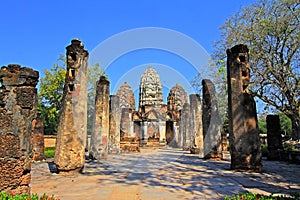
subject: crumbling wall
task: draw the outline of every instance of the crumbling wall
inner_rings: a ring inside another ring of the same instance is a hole
[[[39,73],[29,68],[23,67],[13,64],[6,67],[4,65],[0,71],[0,167],[0,191],[6,191],[13,194],[28,193],[30,192],[29,184],[30,180],[31,160],[32,158],[30,141],[32,129],[33,129],[32,124],[36,117],[37,99],[37,89],[35,88],[38,82]]]

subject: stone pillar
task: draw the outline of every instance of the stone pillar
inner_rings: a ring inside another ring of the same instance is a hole
[[[97,83],[96,93],[95,104],[94,127],[91,135],[91,139],[90,158],[98,160],[103,159],[107,159],[108,153],[109,128],[109,101],[110,83],[105,76],[101,76]]]
[[[121,133],[121,139],[123,138],[127,138],[131,135],[129,135],[130,127],[130,120],[131,122],[130,113],[130,108],[122,108],[121,111],[121,119],[120,123]]]
[[[268,160],[278,160],[280,159],[279,150],[283,150],[282,141],[280,122],[279,115],[267,115],[266,121],[267,123],[267,135],[268,153]]]
[[[257,124],[257,120],[256,105],[254,99],[249,91],[248,86],[250,79],[249,51],[246,45],[239,44],[227,50],[227,66],[228,88],[228,103],[229,125],[229,134],[231,158],[231,169],[246,169],[258,171],[262,171],[261,153],[261,149],[259,137],[259,132]]]
[[[186,103],[183,105],[183,109],[181,110],[181,114],[180,129],[181,133],[180,133],[182,141],[181,142],[182,146],[184,150],[189,150],[191,147],[191,135],[190,118],[190,105],[187,103]]]
[[[147,144],[148,140],[148,122],[146,121],[142,121],[142,127],[140,139],[140,146],[143,146]]]
[[[36,161],[40,161],[44,159],[45,159],[44,150],[44,132],[43,119],[40,114],[38,114],[36,119],[34,120],[33,121],[32,127],[33,127],[31,139],[33,155],[33,160]]]
[[[179,147],[179,139],[180,135],[179,137],[180,131],[179,132],[180,128],[180,127],[178,122],[176,121],[174,121],[174,128],[173,126],[174,130],[174,141],[172,145],[172,147]]]
[[[159,121],[159,132],[160,136],[159,137],[159,141],[160,145],[165,146],[166,144],[166,121]]]
[[[183,136],[184,128],[182,120],[183,109],[181,110],[180,111],[180,121],[178,121],[178,132],[177,136],[178,140],[178,147],[181,148],[183,147]]]
[[[204,157],[207,158],[220,158],[222,157],[221,142],[221,122],[218,110],[217,98],[216,97],[214,84],[208,79],[204,79],[203,81],[202,79],[203,101],[202,112],[203,124],[204,146]]]
[[[120,153],[120,124],[121,116],[119,100],[119,96],[115,95],[111,95],[110,98],[110,106],[109,125],[109,153],[113,153],[117,154]]]
[[[134,121],[132,119],[132,111],[130,108],[129,117],[130,120],[129,125],[129,134],[131,138],[134,138],[136,136],[134,130]]]
[[[11,64],[6,67],[4,65],[0,71],[0,169],[0,191],[8,192],[12,194],[30,193],[30,187],[29,189],[30,179],[31,164],[32,154],[30,141],[34,122],[37,116],[36,112],[37,110],[37,89],[35,88],[38,82],[39,75],[38,71],[35,71],[29,68]]]
[[[191,94],[189,97],[190,101],[190,105],[191,123],[192,141],[193,151],[194,153],[199,154],[200,157],[204,157],[203,152],[203,147],[204,149],[203,143],[202,118],[201,105],[200,98],[199,94]]]
[[[64,93],[62,102],[62,106],[60,110],[60,119],[58,129],[54,161],[59,173],[70,174],[79,172],[83,170],[85,159],[85,151],[87,128],[87,104],[88,60],[88,53],[79,39],[73,39],[70,45],[66,47],[67,53],[66,51],[67,66],[66,79],[64,89]]]

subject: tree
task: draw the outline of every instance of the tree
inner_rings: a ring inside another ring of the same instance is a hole
[[[44,77],[40,79],[39,94],[39,101],[38,110],[41,114],[44,120],[44,131],[46,135],[56,134],[59,121],[60,109],[63,96],[63,90],[65,82],[66,70],[65,71],[66,65],[65,58],[62,54],[57,61],[59,62],[54,64],[54,67],[49,70],[44,70]],[[98,63],[94,65],[89,67],[88,72],[89,73],[88,80],[88,130],[89,134],[92,130],[94,109],[94,103],[96,91],[96,83],[100,76],[105,75],[105,72],[100,67]]]
[[[63,96],[63,88],[64,86],[66,73],[64,61],[64,57],[62,54],[58,60],[59,64],[56,63],[50,70],[44,70],[44,77],[40,78],[40,82],[38,95],[39,101],[38,107],[38,111],[42,116],[44,120],[44,133],[47,135],[57,134],[57,128],[59,120],[59,113]]]
[[[300,48],[300,4],[298,0],[261,0],[256,3],[241,9],[234,15],[228,18],[224,25],[221,28],[222,33],[220,38],[215,44],[215,51],[212,57],[217,61],[222,60],[226,60],[226,49],[230,48],[238,44],[247,44],[250,50],[250,56],[252,81],[251,88],[254,95],[266,103],[266,105],[285,114],[292,121],[292,134],[293,138],[300,138],[300,83],[299,79],[300,69],[299,64]]]
[[[88,106],[87,104],[88,112],[88,119],[87,130],[88,134],[91,134],[93,127],[93,116],[95,112],[95,104],[96,86],[97,82],[100,78],[102,76],[108,76],[104,73],[106,72],[101,68],[100,67],[99,63],[97,63],[89,67],[88,72],[89,72],[88,79]]]
[[[286,135],[291,136],[292,134],[292,124],[290,118],[289,118],[283,113],[278,113],[280,120],[281,130],[283,131],[284,135]]]

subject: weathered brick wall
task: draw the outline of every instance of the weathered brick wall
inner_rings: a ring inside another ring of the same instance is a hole
[[[38,72],[28,68],[17,65],[8,65],[7,67],[3,66],[0,71],[0,150],[0,191],[6,191],[14,194],[23,193],[29,193],[31,162],[32,156],[30,139],[33,128],[32,125],[36,117],[37,99],[37,89],[35,88],[37,84],[39,76]]]

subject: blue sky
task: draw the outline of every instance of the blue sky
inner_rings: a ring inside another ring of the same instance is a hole
[[[80,38],[90,53],[100,44],[117,34],[130,30],[147,27],[156,27],[174,31],[184,35],[203,47],[204,51],[211,55],[213,48],[213,44],[220,36],[219,28],[229,16],[238,11],[240,7],[247,6],[254,2],[253,0],[216,0],[209,1],[191,0],[187,1],[171,0],[158,0],[144,1],[140,0],[82,1],[32,1],[18,1],[2,1],[0,9],[1,30],[0,35],[1,46],[0,53],[0,66],[16,63],[38,70],[42,77],[44,69],[50,69],[56,61],[60,54],[65,54],[65,48],[73,38]],[[126,75],[132,73],[127,78],[139,80],[144,69],[150,64],[157,70],[165,69],[164,73],[170,80],[174,81],[173,85],[182,78],[189,82],[197,72],[190,62],[174,53],[155,48],[147,48],[130,51],[118,57],[106,67],[111,84],[111,91],[115,92],[114,88],[118,87],[117,83],[122,82]],[[110,47],[111,52],[120,47],[122,43]],[[101,67],[101,57],[107,56],[103,54],[99,55]],[[162,78],[163,84],[169,81]],[[135,90],[137,86],[132,86]],[[164,94],[165,99],[168,94]],[[169,73],[170,68],[173,72]]]

